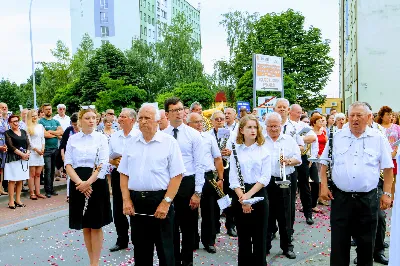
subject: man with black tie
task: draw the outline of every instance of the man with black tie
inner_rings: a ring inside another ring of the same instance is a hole
[[[170,124],[163,132],[173,136],[178,142],[181,152],[186,170],[177,194],[174,201],[175,212],[174,233],[174,245],[176,265],[183,265],[184,266],[193,264],[193,251],[195,248],[195,242],[197,230],[195,225],[198,223],[198,208],[200,203],[201,195],[204,183],[204,166],[202,162],[203,157],[202,138],[199,132],[183,123],[184,113],[184,108],[182,103],[179,98],[173,97],[166,100],[164,108]],[[182,234],[182,250],[180,247],[180,237],[179,228]]]
[[[114,223],[118,237],[115,245],[110,248],[110,252],[113,252],[127,248],[129,240],[129,225],[127,217],[123,213],[123,206],[122,195],[120,185],[120,175],[117,169],[121,160],[121,156],[110,159],[109,163],[115,167],[111,173],[111,180],[113,199],[113,213]],[[118,120],[121,130],[118,131],[112,134],[109,143],[110,155],[117,154],[122,155],[126,147],[127,141],[138,135],[141,132],[133,127],[136,120],[136,112],[130,108],[123,108],[119,116]]]
[[[175,266],[175,259],[173,247],[173,237],[174,207],[172,203],[181,183],[182,175],[185,171],[182,156],[177,142],[173,137],[158,130],[160,116],[157,109],[153,105],[143,104],[138,113],[138,119],[140,134],[130,139],[127,143],[118,170],[121,174],[120,186],[122,193],[124,214],[131,217],[131,236],[134,248],[135,265],[140,266],[153,265],[154,249],[155,245],[160,265],[165,266]]]

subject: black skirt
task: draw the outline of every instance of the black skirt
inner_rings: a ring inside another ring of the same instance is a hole
[[[70,229],[80,230],[83,228],[99,229],[106,225],[110,224],[112,221],[112,216],[110,199],[109,188],[106,179],[97,179],[92,185],[93,191],[89,199],[87,208],[83,216],[83,211],[85,203],[85,195],[76,189],[76,185],[72,180],[69,189],[69,225]],[[88,180],[92,173],[93,169],[88,167],[79,167],[75,169],[75,171],[82,181]]]

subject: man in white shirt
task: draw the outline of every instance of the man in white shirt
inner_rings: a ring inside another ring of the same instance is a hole
[[[120,175],[117,169],[121,160],[121,156],[117,156],[118,154],[122,155],[125,150],[128,141],[140,134],[139,130],[133,127],[136,121],[136,112],[130,108],[123,108],[119,116],[118,121],[122,129],[113,133],[111,136],[109,143],[110,154],[112,157],[108,162],[115,167],[111,173],[111,182],[113,198],[113,214],[114,224],[116,228],[117,235],[118,235],[116,244],[109,249],[112,252],[128,248],[129,236],[128,232],[129,228],[128,218],[123,213],[123,204],[120,183]]]
[[[200,114],[194,113],[190,113],[187,118],[187,125],[199,131],[202,136],[203,140],[204,161],[206,166],[205,171],[205,183],[203,187],[201,201],[201,214],[202,218],[201,227],[201,240],[206,251],[210,253],[216,253],[215,242],[216,236],[220,229],[219,216],[220,218],[220,210],[217,201],[220,198],[215,188],[211,184],[213,181],[219,188],[221,192],[223,188],[223,166],[221,154],[216,139],[211,134],[203,132],[203,120]],[[217,178],[214,174],[214,171],[217,171]]]
[[[301,161],[300,149],[294,139],[289,136],[282,133],[281,130],[281,121],[282,119],[278,113],[271,113],[266,116],[267,135],[265,139],[265,144],[272,156],[271,180],[267,187],[269,202],[269,210],[267,242],[267,255],[272,247],[271,243],[275,229],[276,221],[278,222],[280,238],[280,246],[283,251],[283,254],[290,259],[295,259],[296,255],[293,251],[293,247],[291,239],[291,201],[292,203],[291,197],[296,195],[291,195],[291,188],[282,188],[274,182],[280,181],[284,178],[283,173],[289,180],[291,175],[295,170],[294,166],[300,165]],[[281,173],[281,163],[285,163],[285,172]],[[279,160],[282,153],[284,157],[282,162]]]
[[[166,116],[165,111],[166,110],[162,109],[159,111],[160,113],[159,130],[161,130],[161,131],[165,129],[169,126],[169,122],[167,117]]]
[[[117,121],[115,121],[115,111],[112,109],[107,109],[106,112],[106,117],[111,118],[113,122],[112,127],[114,130],[119,130],[119,125]],[[97,131],[102,131],[104,128],[104,122],[102,121],[97,127]]]
[[[186,171],[178,144],[174,138],[158,130],[158,122],[160,118],[157,108],[150,104],[143,104],[138,113],[139,128],[141,132],[138,136],[131,138],[127,143],[118,168],[120,175],[120,184],[123,201],[123,214],[131,216],[131,237],[134,248],[134,256],[136,265],[153,265],[154,245],[156,247],[160,265],[175,266],[175,260],[173,246],[173,236],[174,206],[170,204],[174,199],[182,180],[182,174]]]
[[[175,212],[174,233],[174,240],[175,258],[178,265],[181,263],[184,266],[193,264],[193,251],[195,248],[196,231],[195,226],[198,221],[198,209],[200,202],[201,194],[204,183],[204,170],[203,159],[202,138],[199,132],[183,123],[184,111],[183,105],[179,98],[173,97],[165,101],[164,108],[170,124],[163,132],[172,136],[177,139],[182,155],[186,171],[183,178],[176,197],[174,201]],[[180,248],[180,237],[179,228],[182,234],[182,251]]]
[[[66,106],[63,104],[58,104],[57,106],[57,110],[58,114],[53,117],[53,119],[57,120],[60,124],[64,132],[66,129],[66,128],[70,126],[71,125],[71,121],[69,116],[65,114],[66,112]]]
[[[28,109],[25,109],[21,110],[21,115],[20,113],[21,119],[19,123],[19,128],[25,130],[26,132],[27,128],[26,120],[27,118],[27,114],[29,110]]]
[[[282,119],[281,126],[282,133],[290,136],[294,138],[300,148],[302,152],[304,149],[304,142],[301,136],[298,135],[296,126],[292,123],[288,117],[289,113],[289,105],[290,105],[288,100],[284,98],[278,98],[275,103],[274,108],[274,112],[276,112],[280,115]],[[299,174],[295,170],[291,175],[291,191],[292,195],[296,195],[297,191],[297,175]],[[293,227],[295,219],[295,206],[296,198],[295,196],[291,198],[292,202],[291,211],[292,223],[291,227],[292,231],[291,237],[293,237],[294,230]]]
[[[324,201],[333,199],[331,206],[331,248],[330,265],[335,266],[350,265],[350,239],[352,235],[357,241],[357,255],[359,265],[373,265],[373,257],[378,217],[378,208],[385,209],[389,208],[391,204],[391,188],[393,180],[393,162],[391,156],[391,152],[383,135],[367,126],[372,114],[366,103],[356,102],[349,106],[349,128],[342,129],[333,136],[332,158],[328,157],[330,146],[328,142],[320,159],[322,165],[320,174],[321,178],[321,197]],[[328,188],[326,172],[327,164],[332,159],[332,191]],[[377,187],[379,180],[379,172],[383,168],[383,195],[378,200]]]

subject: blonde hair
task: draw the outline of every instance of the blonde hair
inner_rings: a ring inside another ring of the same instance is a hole
[[[36,113],[38,116],[38,112],[36,110],[32,109],[28,111],[27,116],[26,122],[27,126],[27,130],[29,134],[31,136],[35,134],[34,130],[36,125],[37,125],[37,119],[35,123],[34,121],[33,123],[32,118],[33,113]]]
[[[246,125],[248,121],[255,121],[257,125],[257,131],[256,142],[259,147],[265,143],[265,139],[262,133],[262,128],[257,118],[253,115],[247,115],[240,119],[238,132],[236,140],[237,145],[238,144],[244,144],[244,136],[240,131],[240,129],[243,129]]]
[[[97,118],[97,114],[98,114],[96,110],[94,109],[89,108],[87,109],[81,109],[78,114],[78,127],[81,128],[81,122],[84,115],[85,114],[91,112],[93,112],[96,116]]]

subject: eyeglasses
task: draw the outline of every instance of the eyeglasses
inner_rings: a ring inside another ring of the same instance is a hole
[[[268,128],[275,129],[280,128],[280,126],[267,126]]]
[[[214,121],[220,122],[225,120],[225,118],[215,118]]]
[[[87,106],[81,106],[81,109],[85,110],[90,109],[95,109],[95,105],[89,105]]]
[[[203,120],[200,120],[196,121],[192,121],[188,123],[201,124],[203,123]]]
[[[179,108],[175,109],[170,109],[169,112],[173,113],[177,113],[180,112],[184,110],[183,108]]]

